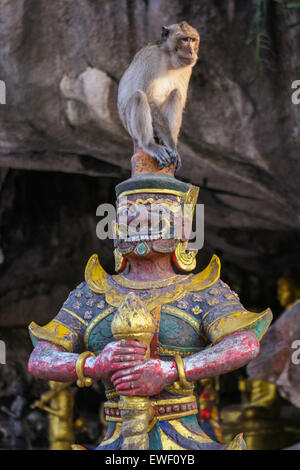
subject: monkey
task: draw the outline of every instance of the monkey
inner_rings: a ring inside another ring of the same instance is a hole
[[[171,164],[176,164],[176,169],[180,168],[181,160],[177,150],[177,142],[182,120],[182,115],[186,101],[188,87],[193,67],[198,59],[198,52],[200,41],[200,36],[196,30],[185,21],[180,23],[162,27],[161,39],[147,45],[138,52],[120,80],[118,91],[118,110],[121,121],[133,140],[135,152],[141,150],[158,160],[158,168],[160,169]]]

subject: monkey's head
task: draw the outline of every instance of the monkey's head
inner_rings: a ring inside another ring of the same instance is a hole
[[[180,23],[162,27],[161,46],[164,50],[170,53],[171,58],[171,62],[174,68],[178,68],[188,66],[193,67],[197,60],[200,41],[200,37],[197,31],[186,22],[184,21]]]

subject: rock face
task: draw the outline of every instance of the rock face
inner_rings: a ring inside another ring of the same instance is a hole
[[[300,302],[299,300],[285,311],[275,323],[268,330],[262,340],[259,355],[246,367],[250,378],[254,380],[257,379],[276,384],[278,390],[282,397],[289,401],[298,408],[300,408],[300,370],[299,366],[300,362],[300,324],[299,320],[300,310]]]
[[[149,41],[159,37],[161,26],[186,19],[199,30],[201,37],[199,60],[193,72],[179,145],[184,164],[178,176],[203,187],[202,200],[206,205],[206,222],[212,245],[240,258],[250,257],[250,262],[261,254],[258,247],[246,247],[232,231],[226,236],[228,230],[261,230],[283,232],[283,240],[289,231],[299,231],[299,175],[300,107],[291,103],[292,82],[298,78],[299,70],[298,54],[300,39],[297,28],[282,31],[283,26],[299,20],[299,14],[287,12],[273,2],[262,37],[261,74],[255,79],[254,46],[246,43],[255,8],[252,2],[199,2],[150,0],[106,1],[58,0],[54,2],[27,0],[3,1],[1,5],[0,36],[0,78],[6,82],[8,104],[0,106],[0,165],[5,168],[34,169],[80,173],[97,176],[121,176],[128,171],[132,145],[118,118],[116,107],[117,84],[135,52]]]
[[[100,242],[95,235],[95,208],[102,202],[114,202],[114,185],[129,175],[132,144],[118,118],[116,104],[118,82],[136,52],[148,42],[159,37],[161,27],[184,19],[197,28],[201,36],[199,60],[193,71],[179,144],[183,165],[177,176],[201,187],[200,199],[205,205],[205,243],[202,266],[214,250],[223,256],[225,275],[233,288],[240,291],[246,303],[259,309],[271,304],[275,294],[275,280],[285,268],[299,265],[300,193],[299,179],[300,105],[291,104],[292,82],[300,78],[299,48],[300,44],[299,28],[283,29],[285,25],[299,21],[300,13],[284,10],[273,0],[262,35],[261,74],[255,78],[255,45],[246,43],[255,9],[254,2],[166,0],[54,0],[2,0],[0,15],[0,79],[6,83],[6,104],[0,104],[0,327],[25,326],[32,320],[43,324],[54,315],[70,289],[81,281],[85,263],[92,252],[99,252],[106,268],[113,270],[111,241]]]

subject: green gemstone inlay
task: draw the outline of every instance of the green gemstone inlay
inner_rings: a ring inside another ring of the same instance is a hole
[[[143,255],[147,252],[147,247],[144,243],[140,243],[137,247],[137,250],[138,254]]]

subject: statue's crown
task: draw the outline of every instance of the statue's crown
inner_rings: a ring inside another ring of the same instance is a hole
[[[159,170],[157,160],[142,151],[134,154],[131,159],[132,173],[130,178],[122,182],[116,186],[116,192],[117,198],[137,193],[158,193],[173,194],[184,199],[185,203],[196,203],[197,195],[198,197],[199,188],[188,183],[179,180],[174,176],[175,170],[175,165],[171,165]],[[191,195],[193,195],[193,200],[191,200]]]

